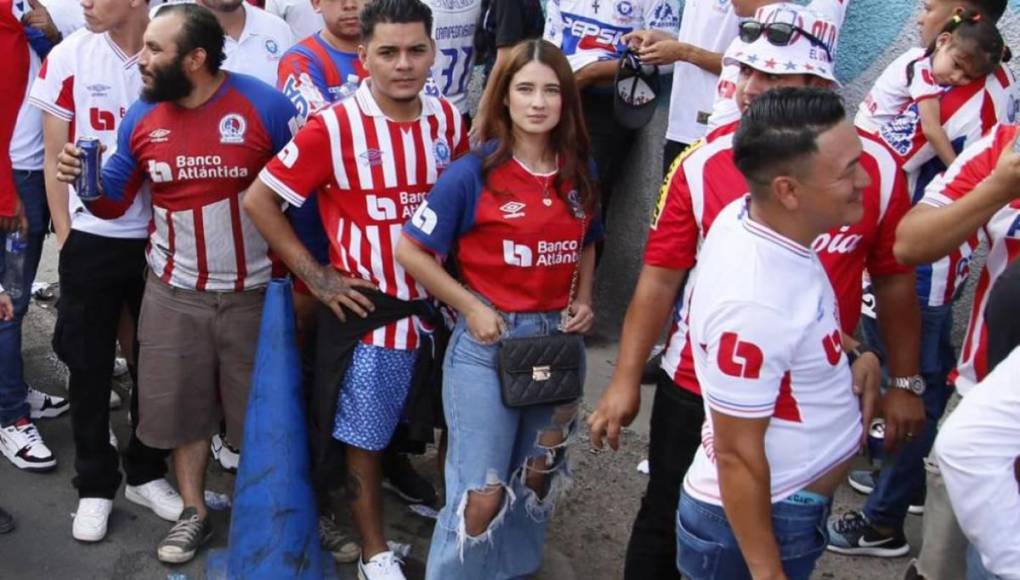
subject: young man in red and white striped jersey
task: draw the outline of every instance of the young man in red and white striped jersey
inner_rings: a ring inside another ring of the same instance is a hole
[[[404,225],[450,161],[468,148],[461,115],[449,101],[421,94],[436,52],[429,34],[432,23],[430,10],[418,0],[376,0],[361,11],[362,41],[358,54],[369,75],[352,96],[313,116],[286,148],[266,166],[250,189],[244,205],[274,251],[340,319],[355,315],[366,318],[381,300],[405,305],[429,298],[426,292],[395,260],[394,251]],[[341,381],[340,399],[331,431],[332,437],[346,444],[346,459],[353,517],[363,540],[363,554],[359,566],[359,577],[404,579],[397,557],[388,549],[382,529],[380,495],[380,457],[394,433],[409,391],[422,337],[421,321],[415,316],[406,316],[393,322],[379,325],[358,340]],[[321,266],[300,241],[280,209],[280,199],[299,207],[318,190],[320,213],[330,244],[330,265]],[[363,291],[379,289],[371,300]]]

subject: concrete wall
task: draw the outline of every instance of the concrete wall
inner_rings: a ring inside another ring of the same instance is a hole
[[[650,216],[661,184],[662,146],[667,122],[668,102],[664,98],[652,122],[644,128],[632,150],[619,153],[628,156],[627,167],[609,209],[610,219],[606,249],[598,274],[596,293],[600,334],[609,338],[617,334],[641,266],[641,259]],[[837,59],[837,75],[843,86],[841,90],[852,115],[878,75],[891,60],[918,42],[915,19],[921,0],[847,0],[851,2],[840,38]],[[1020,53],[1020,0],[1010,0],[1008,10],[999,24],[1008,44]],[[1019,63],[1010,62],[1015,73]]]

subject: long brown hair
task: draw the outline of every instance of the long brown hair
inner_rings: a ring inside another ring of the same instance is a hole
[[[514,47],[507,62],[493,72],[486,86],[482,109],[478,111],[479,143],[484,144],[494,141],[496,146],[483,160],[483,180],[487,183],[491,171],[513,157],[513,124],[505,101],[513,78],[523,67],[532,62],[538,62],[552,68],[560,84],[561,102],[560,120],[550,133],[549,145],[558,156],[559,166],[554,184],[558,196],[569,203],[563,184],[571,181],[588,216],[594,215],[598,200],[596,185],[589,168],[590,156],[590,140],[584,121],[580,98],[571,68],[565,56],[556,46],[544,40],[537,39],[522,42]]]

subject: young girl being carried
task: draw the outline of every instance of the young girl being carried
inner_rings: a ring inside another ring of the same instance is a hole
[[[1009,60],[1010,52],[994,23],[975,11],[959,10],[946,23],[939,34],[926,49],[912,48],[892,62],[879,77],[859,109],[855,118],[855,125],[863,131],[877,136],[881,133],[887,143],[897,150],[897,139],[890,139],[889,132],[906,135],[914,131],[897,131],[894,125],[903,122],[908,115],[912,125],[919,119],[924,137],[932,146],[945,165],[949,166],[957,156],[941,124],[940,98],[947,87],[966,85],[994,72],[1001,62]]]

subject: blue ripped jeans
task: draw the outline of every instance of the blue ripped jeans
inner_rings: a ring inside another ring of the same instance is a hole
[[[445,469],[446,485],[446,504],[440,513],[434,531],[427,563],[426,578],[430,580],[485,579],[496,580],[522,577],[535,573],[541,565],[547,527],[558,497],[569,486],[570,478],[566,455],[566,447],[576,423],[578,403],[510,409],[502,403],[497,367],[498,345],[484,345],[472,338],[461,316],[450,340],[444,363],[443,399],[449,439]],[[508,331],[505,337],[543,336],[555,333],[560,319],[560,312],[506,314]],[[465,509],[474,494],[500,494],[500,508],[485,530],[476,536],[469,535],[465,521]]]

